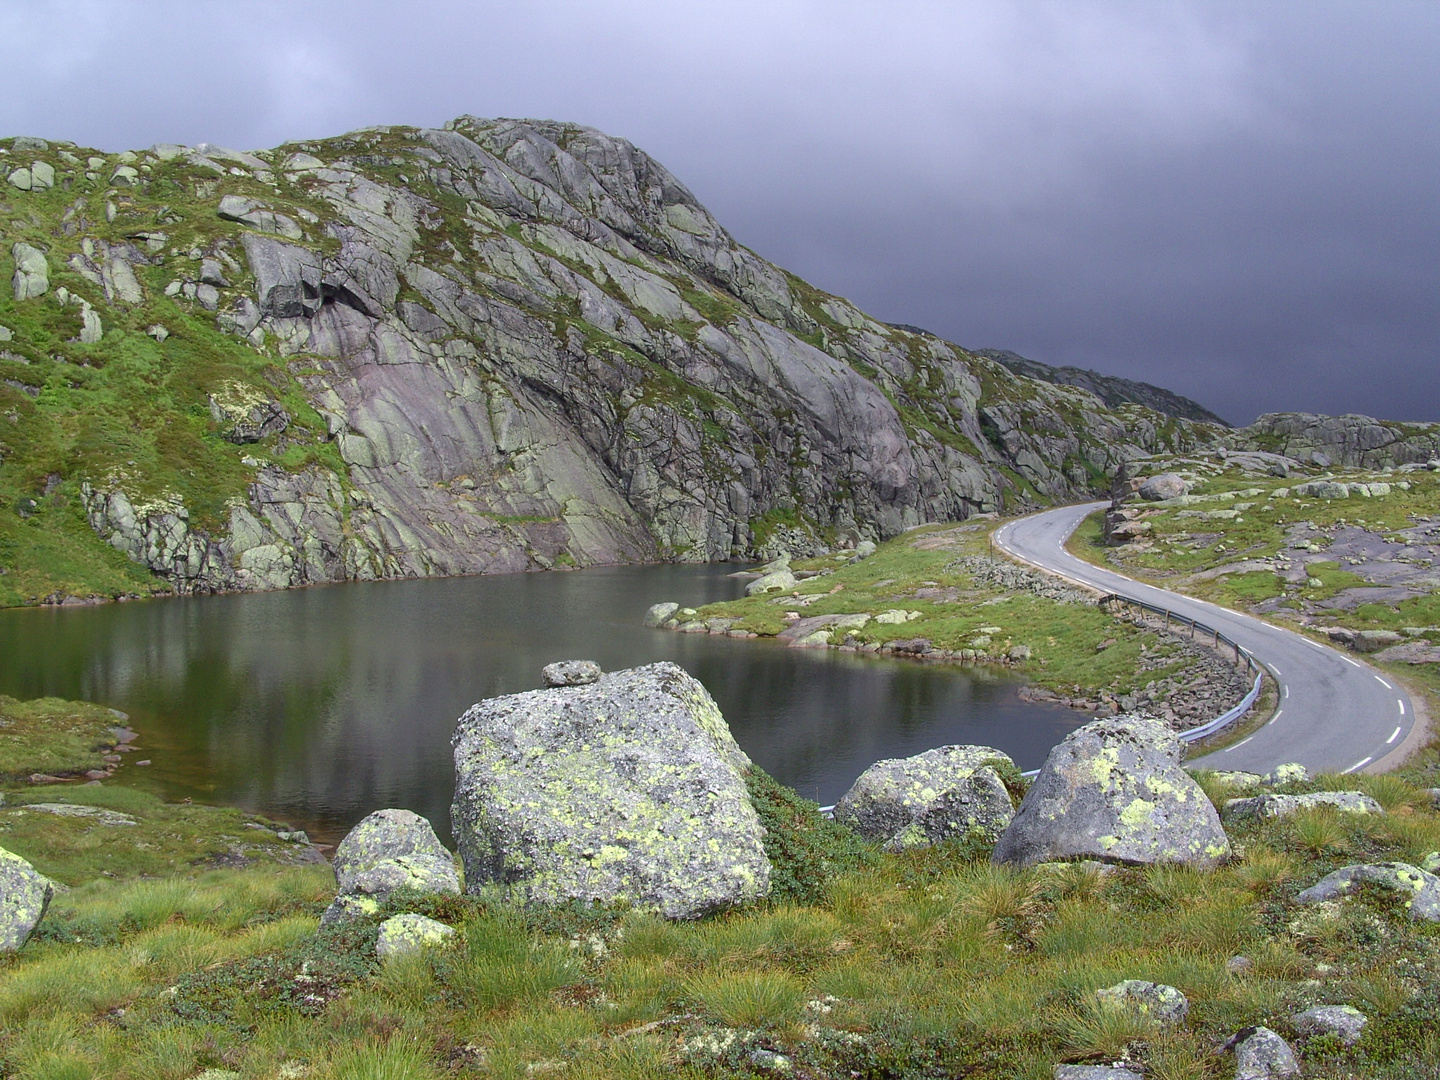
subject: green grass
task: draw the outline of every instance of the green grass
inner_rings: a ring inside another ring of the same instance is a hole
[[[0,782],[20,779],[35,774],[67,776],[105,768],[103,756],[117,745],[117,729],[125,723],[116,713],[99,705],[49,698],[21,701],[0,695]]]
[[[1232,826],[1236,859],[1210,873],[1173,867],[1123,868],[1104,875],[1083,867],[1020,871],[991,867],[983,852],[951,847],[867,857],[827,871],[808,900],[779,899],[684,924],[622,909],[523,910],[470,898],[443,898],[420,906],[459,930],[451,944],[381,966],[374,959],[375,919],[320,931],[316,918],[334,887],[325,868],[268,867],[120,880],[97,877],[56,898],[40,932],[17,954],[0,959],[0,1060],[7,1076],[192,1077],[211,1067],[250,1077],[678,1077],[682,1080],[757,1074],[757,1052],[784,1054],[798,1076],[1048,1078],[1055,1062],[1139,1061],[1153,1077],[1212,1076],[1227,1066],[1213,1049],[1238,1028],[1261,1022],[1291,1037],[1287,1016],[1313,1004],[1351,1002],[1370,1015],[1370,1025],[1356,1047],[1297,1041],[1307,1076],[1400,1078],[1440,1067],[1440,1042],[1429,1037],[1440,998],[1440,937],[1375,891],[1324,909],[1297,907],[1294,896],[1329,870],[1354,860],[1414,859],[1440,847],[1440,817],[1415,785],[1394,777],[1319,777],[1300,791],[1356,784],[1386,802],[1385,817],[1320,813]],[[1129,977],[1177,985],[1192,1002],[1188,1021],[1167,1031],[1130,1012],[1101,1007],[1093,992]],[[1230,974],[1225,962],[1238,952],[1255,962],[1246,975]],[[134,810],[135,796],[105,796]],[[1207,777],[1215,799],[1230,792]]]

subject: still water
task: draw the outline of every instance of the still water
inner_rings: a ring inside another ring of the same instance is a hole
[[[657,566],[339,585],[281,592],[144,601],[76,609],[0,610],[0,693],[23,698],[47,695],[96,701],[129,713],[144,751],[128,755],[120,774],[167,797],[238,805],[294,823],[331,842],[358,819],[377,807],[406,807],[430,818],[444,836],[454,783],[449,741],[459,714],[478,699],[537,688],[541,666],[559,659],[594,659],[608,671],[663,660],[679,663],[708,686],[744,750],[774,777],[822,803],[832,803],[872,762],[955,742],[988,744],[1009,752],[1023,769],[1038,766],[1051,746],[1083,720],[1072,710],[1018,700],[1018,683],[985,671],[787,648],[770,641],[677,634],[640,625],[647,606],[663,599],[694,605],[740,596],[744,585],[726,576],[733,566]]]

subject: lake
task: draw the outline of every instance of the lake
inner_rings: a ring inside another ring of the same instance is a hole
[[[560,659],[592,659],[608,671],[668,659],[687,669],[711,690],[744,751],[776,778],[821,803],[833,803],[870,763],[951,743],[983,743],[1007,751],[1023,769],[1039,766],[1048,749],[1086,719],[1070,709],[1018,699],[1019,682],[991,670],[883,659],[828,650],[794,650],[768,640],[679,634],[640,625],[649,604],[668,599],[692,606],[742,595],[744,583],[729,577],[734,565],[593,568],[579,571],[346,584],[269,593],[158,599],[83,608],[0,610],[0,693],[23,698],[47,695],[96,701],[128,713],[144,751],[129,755],[118,776],[170,798],[232,804],[290,822],[331,843],[374,808],[404,807],[429,817],[446,837],[454,771],[449,743],[457,718],[477,699],[538,688],[543,665]]]

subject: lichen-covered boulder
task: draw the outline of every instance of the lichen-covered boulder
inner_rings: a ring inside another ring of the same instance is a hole
[[[1360,791],[1340,791],[1336,792],[1320,792],[1297,795],[1271,794],[1228,800],[1224,807],[1225,818],[1254,817],[1264,819],[1287,816],[1306,810],[1329,807],[1340,812],[1362,814],[1385,814],[1384,809],[1376,800]]]
[[[1293,783],[1306,783],[1309,779],[1309,772],[1302,764],[1292,762],[1278,765],[1263,777],[1262,781],[1265,786],[1278,787]]]
[[[652,605],[648,610],[642,622],[647,627],[661,627],[680,610],[680,604],[673,602],[663,602]]]
[[[752,596],[772,592],[781,592],[793,590],[797,584],[797,579],[793,573],[787,566],[764,575],[749,583],[746,589],[747,595]]]
[[[1339,1038],[1344,1045],[1352,1045],[1360,1039],[1369,1018],[1359,1010],[1349,1005],[1313,1007],[1291,1017],[1291,1025],[1303,1036],[1315,1037],[1333,1035]]]
[[[54,885],[50,880],[37,872],[28,861],[0,847],[0,953],[18,950],[43,917],[54,894]]]
[[[1172,1025],[1183,1022],[1188,1013],[1189,1003],[1184,994],[1175,987],[1142,980],[1126,980],[1114,986],[1096,990],[1097,1001],[1104,1007],[1129,1009],[1161,1024]]]
[[[698,681],[670,662],[606,674],[594,684],[533,691],[482,701],[462,716],[453,740],[457,787],[451,816],[470,891],[497,884],[528,903],[625,902],[675,918],[689,918],[767,895],[771,868],[762,846],[764,830],[749,799],[744,777],[751,764],[734,740],[716,703]]]
[[[428,820],[406,809],[384,809],[370,814],[352,829],[338,846],[332,861],[339,895],[322,917],[323,923],[358,914],[373,914],[382,902],[398,891],[459,894],[460,884],[452,856],[440,842]]]
[[[1315,903],[1346,896],[1362,883],[1371,883],[1400,893],[1411,920],[1440,921],[1440,878],[1418,867],[1402,862],[1388,862],[1369,864],[1356,864],[1336,870],[1297,896],[1297,902],[1304,904]]]
[[[377,957],[382,961],[418,952],[427,947],[443,944],[455,935],[455,929],[445,924],[417,913],[403,913],[385,920],[379,927],[376,946]]]
[[[993,842],[1011,821],[1014,811],[1010,796],[995,768],[1014,767],[1008,755],[986,746],[954,745],[934,749],[909,758],[882,760],[869,767],[835,805],[834,819],[892,850],[926,846],[979,832]]]
[[[542,668],[542,679],[546,685],[551,687],[585,685],[598,681],[602,674],[601,666],[593,661],[576,660],[556,662]]]
[[[1236,1066],[1235,1080],[1281,1080],[1299,1075],[1300,1071],[1295,1055],[1286,1041],[1274,1031],[1264,1026],[1256,1026],[1240,1030],[1226,1043],[1225,1048],[1234,1050]]]
[[[1216,811],[1195,780],[1179,767],[1185,744],[1167,728],[1151,719],[1122,716],[1092,722],[1071,733],[1053,749],[998,842],[992,858],[997,862],[1026,866],[1049,860],[1089,859],[1132,864],[1176,863],[1211,868],[1229,855],[1230,847]]]

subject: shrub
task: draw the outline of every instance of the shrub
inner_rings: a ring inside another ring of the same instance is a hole
[[[752,767],[747,779],[750,798],[767,832],[763,846],[772,866],[770,898],[778,902],[815,903],[823,896],[825,883],[833,877],[873,862],[875,858],[874,849],[851,830],[822,816],[817,805],[780,784],[758,767]]]

